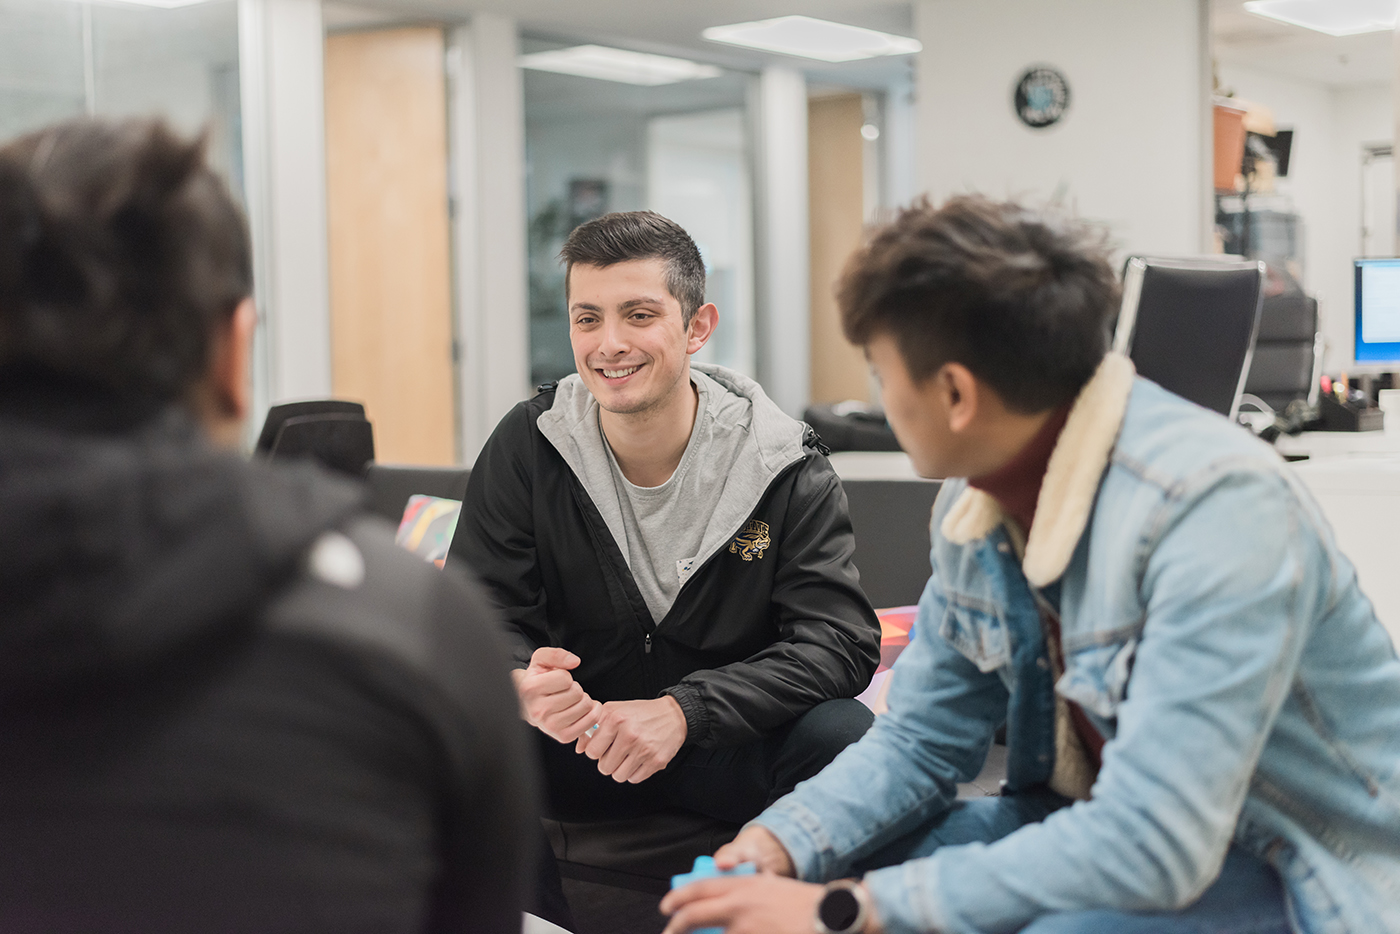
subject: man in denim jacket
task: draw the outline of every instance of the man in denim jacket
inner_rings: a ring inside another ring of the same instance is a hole
[[[839,294],[847,336],[864,347],[883,385],[888,418],[921,475],[972,478],[946,482],[933,513],[932,576],[921,599],[917,637],[895,665],[887,715],[825,770],[765,811],[716,856],[721,868],[752,860],[768,873],[696,883],[667,896],[671,934],[717,923],[741,932],[1175,932],[1339,934],[1400,933],[1400,661],[1316,505],[1275,453],[1240,428],[1135,376],[1129,360],[1104,351],[1117,290],[1104,250],[1081,226],[970,196],[902,213],[851,261]],[[973,778],[1003,722],[1010,747],[1004,796],[957,802],[956,783]]]

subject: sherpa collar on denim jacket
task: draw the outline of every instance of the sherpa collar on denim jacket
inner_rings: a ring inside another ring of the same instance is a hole
[[[1036,517],[1028,534],[1022,568],[1030,585],[1045,587],[1062,576],[1085,529],[1101,479],[1121,427],[1136,371],[1128,357],[1112,352],[1105,356],[1093,377],[1078,394],[1050,460],[1037,502]],[[992,496],[969,486],[951,507],[941,526],[942,535],[953,544],[965,544],[984,537],[1004,521],[1003,510]]]

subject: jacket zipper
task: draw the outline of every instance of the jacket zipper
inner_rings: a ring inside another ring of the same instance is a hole
[[[581,483],[575,474],[571,488],[571,493],[586,522],[592,527],[593,525],[592,519],[580,500],[580,492],[586,497],[586,492],[581,490]],[[802,457],[778,472],[765,487],[759,498],[760,504],[774,486],[791,470],[803,462],[806,457]],[[691,580],[698,576],[700,571],[719,555],[723,549],[722,543],[695,569],[691,576],[678,590],[677,601]],[[652,634],[659,625],[661,620],[655,620],[651,631],[644,632],[644,655],[650,655],[652,651]],[[739,534],[757,512],[757,506],[738,528],[734,534]],[[594,526],[593,530],[595,535],[601,534]],[[624,568],[630,576],[630,568]],[[804,435],[804,446],[808,438]],[[604,529],[610,535],[610,530]],[[816,433],[809,428],[813,435]]]
[[[759,498],[759,504],[739,525],[733,532],[722,541],[720,545],[707,555],[703,561],[693,569],[691,574],[678,590],[677,597],[673,604],[678,603],[681,595],[694,579],[698,578],[703,570],[725,550],[725,545],[742,532],[758,513],[758,509],[773,487],[777,485],[789,471],[802,463],[805,458],[800,458],[777,473],[765,487]],[[656,625],[658,629],[661,621],[657,620]]]
[[[570,490],[576,506],[582,514],[586,525],[590,528],[594,535],[600,539],[605,534],[611,537],[611,532],[607,528],[605,522],[603,529],[599,530],[585,504],[593,507],[596,513],[596,506],[589,501],[587,494],[577,476],[573,474]],[[644,631],[644,655],[649,656],[652,652],[652,632],[655,628],[657,621],[653,621],[651,631]],[[630,569],[625,566],[625,558],[621,569],[614,566],[614,571],[620,575],[625,572],[630,577]],[[648,682],[652,679],[653,673],[648,662],[645,671],[645,677]],[[635,588],[635,577],[632,584]]]

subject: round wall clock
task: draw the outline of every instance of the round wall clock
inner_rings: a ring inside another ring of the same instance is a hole
[[[1038,129],[1053,125],[1063,117],[1069,106],[1070,92],[1067,80],[1059,70],[1049,66],[1036,66],[1027,70],[1018,81],[1014,94],[1014,106],[1018,116],[1027,126]]]

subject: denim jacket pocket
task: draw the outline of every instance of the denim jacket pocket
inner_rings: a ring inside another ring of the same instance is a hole
[[[981,672],[988,673],[1009,665],[1011,661],[1010,643],[1005,622],[994,614],[959,601],[956,596],[952,596],[940,624],[939,633],[951,646],[974,663]]]
[[[1104,719],[1112,719],[1126,695],[1132,664],[1139,640],[1135,637],[1122,642],[1086,646],[1067,654],[1065,671],[1054,688],[1060,695]]]

